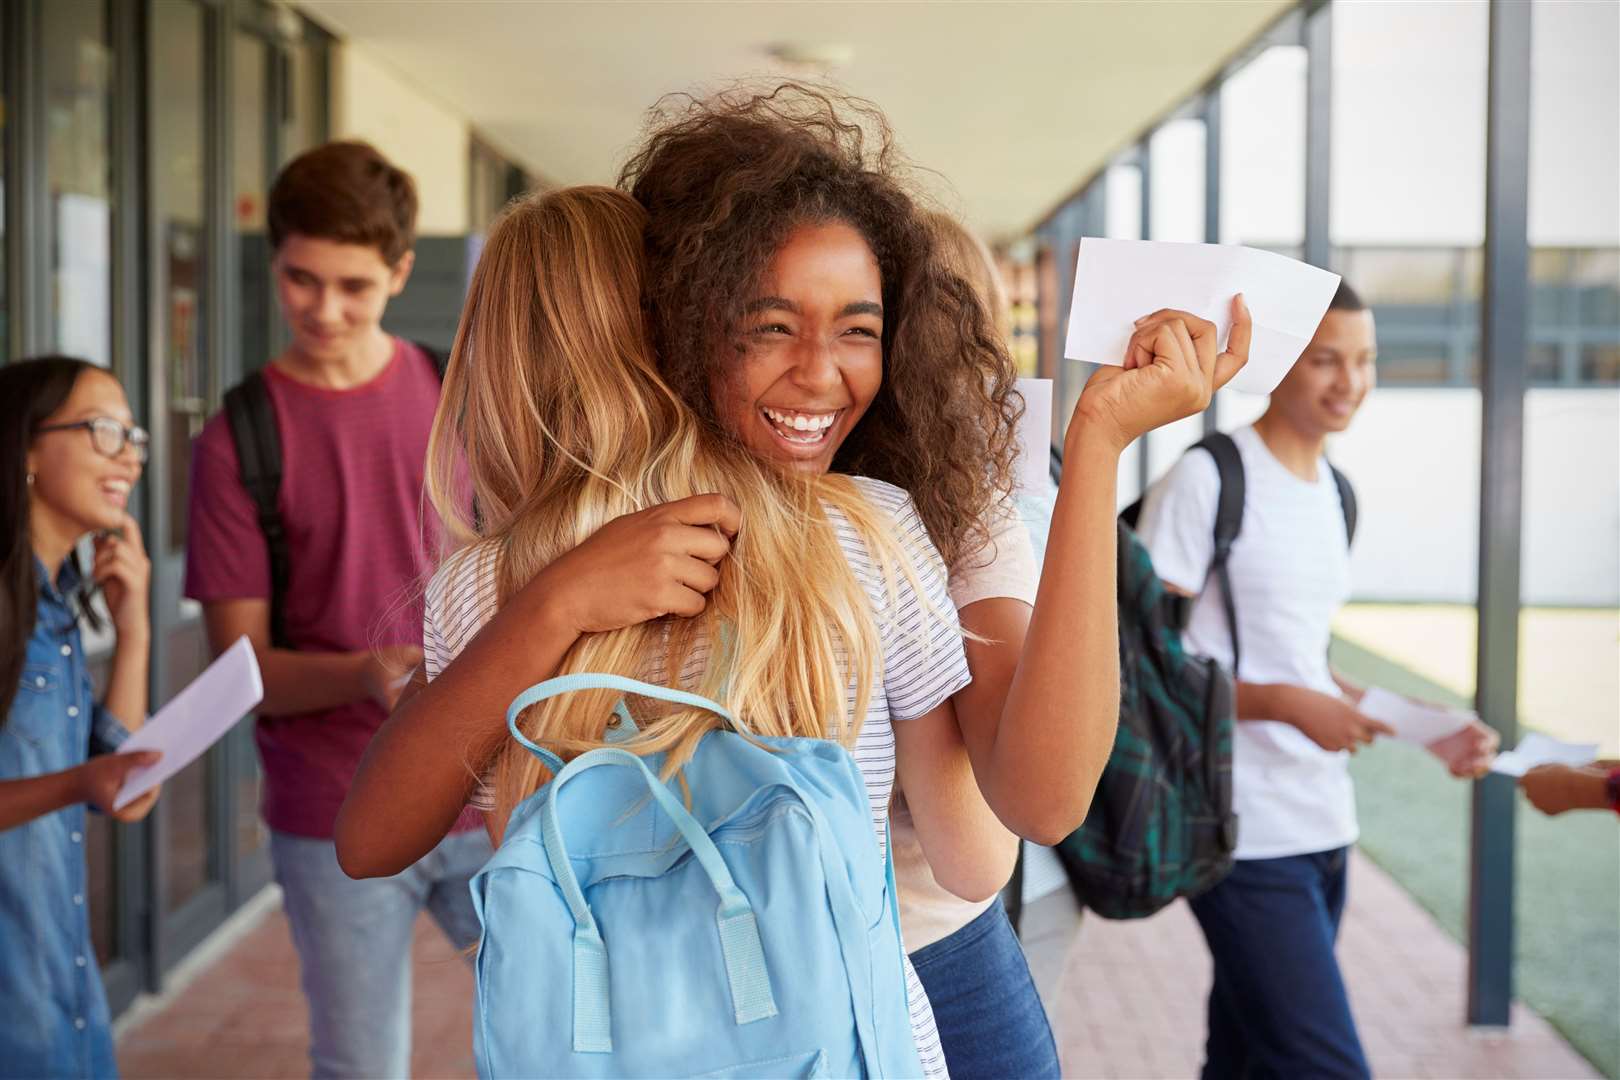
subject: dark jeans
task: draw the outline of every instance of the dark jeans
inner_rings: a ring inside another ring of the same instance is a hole
[[[932,1007],[948,1068],[953,1080],[974,1080],[978,1078],[1057,1078],[1060,1074],[1055,1041],[1020,944],[1009,923],[999,901],[959,931],[909,954]]]
[[[1232,1078],[1367,1078],[1369,1074],[1333,948],[1345,902],[1348,847],[1320,853],[1282,858],[1238,861],[1232,873],[1217,886],[1190,901],[1214,960],[1214,979],[1209,1001],[1205,1080]]]

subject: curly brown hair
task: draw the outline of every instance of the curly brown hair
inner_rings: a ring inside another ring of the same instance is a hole
[[[742,86],[702,99],[683,94],[666,96],[652,110],[645,140],[618,180],[648,211],[644,303],[662,374],[698,415],[719,427],[710,396],[711,374],[742,353],[745,310],[780,245],[800,226],[838,221],[860,232],[875,256],[882,278],[884,379],[871,407],[836,454],[833,469],[883,480],[907,490],[947,564],[977,552],[986,538],[986,514],[999,493],[1010,490],[1021,399],[1014,388],[1016,367],[977,291],[942,259],[925,211],[909,189],[888,123],[875,105],[824,87],[785,82],[764,90]]]

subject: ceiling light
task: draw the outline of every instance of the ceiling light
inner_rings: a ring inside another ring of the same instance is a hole
[[[794,71],[808,73],[824,73],[849,67],[853,62],[856,53],[852,45],[840,43],[799,43],[774,44],[765,51],[780,64]]]

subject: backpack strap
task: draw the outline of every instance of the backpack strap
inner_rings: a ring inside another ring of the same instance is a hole
[[[573,1050],[584,1053],[612,1053],[611,1012],[606,945],[572,868],[557,813],[558,792],[572,777],[596,767],[615,766],[638,769],[651,795],[680,832],[721,899],[716,918],[737,1024],[744,1025],[778,1014],[754,909],[736,884],[708,833],[640,757],[620,748],[604,747],[587,752],[567,763],[522,734],[517,725],[518,715],[529,706],[558,695],[588,689],[611,689],[703,709],[731,723],[732,715],[719,704],[694,694],[610,674],[576,673],[538,683],[516,697],[507,710],[508,729],[516,739],[553,770],[554,776],[542,807],[542,836],[552,871],[575,922],[573,989],[574,1011]],[[624,710],[622,700],[614,711]]]
[[[1348,544],[1353,544],[1358,524],[1358,507],[1354,488],[1347,476],[1330,462],[1329,466],[1338,492],[1344,517]]]
[[[449,360],[449,355],[447,351],[441,350],[420,340],[410,339],[412,344],[426,355],[430,360],[441,382],[445,376]]]
[[[1214,458],[1218,471],[1220,486],[1214,532],[1214,553],[1206,581],[1211,577],[1220,584],[1224,609],[1233,647],[1232,673],[1235,681],[1239,668],[1240,648],[1234,598],[1228,567],[1232,545],[1240,533],[1246,496],[1246,479],[1242,459],[1235,442],[1225,433],[1215,432],[1198,441],[1193,448],[1207,451]]]
[[[282,472],[281,440],[265,377],[262,372],[253,372],[225,394],[224,408],[238,459],[240,480],[255,505],[259,525],[266,541],[270,574],[270,623],[272,645],[278,648],[289,648],[283,606],[290,579],[290,558],[286,529],[278,504]]]

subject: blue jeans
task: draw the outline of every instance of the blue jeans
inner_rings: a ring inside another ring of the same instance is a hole
[[[1190,901],[1214,960],[1214,979],[1209,1001],[1205,1080],[1236,1078],[1310,1077],[1367,1079],[1369,1073],[1334,950],[1345,899],[1349,847],[1313,854],[1281,858],[1237,861],[1233,872],[1216,887]]]
[[[486,834],[478,830],[449,836],[414,866],[390,878],[351,880],[338,865],[333,842],[271,832],[271,855],[301,966],[301,980],[310,1013],[312,1075],[316,1077],[407,1077],[410,1069],[412,938],[417,915],[425,908],[459,951],[477,943],[481,931],[467,883],[493,853]]]
[[[932,1006],[949,1072],[954,1080],[982,1078],[1056,1078],[1060,1075],[1058,1055],[1049,1021],[1033,982],[1022,948],[999,900],[971,922],[949,936],[909,954]]]

